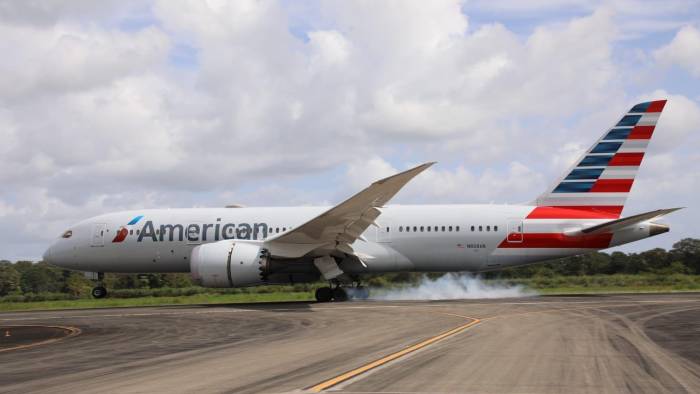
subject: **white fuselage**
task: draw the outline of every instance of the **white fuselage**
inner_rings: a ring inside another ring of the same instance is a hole
[[[364,258],[365,266],[346,268],[354,273],[368,273],[406,271],[480,271],[530,263],[556,257],[578,254],[639,239],[650,235],[615,234],[611,241],[601,246],[599,242],[590,245],[578,243],[540,244],[522,241],[545,234],[554,235],[556,242],[566,232],[604,222],[600,219],[531,220],[526,218],[534,207],[519,205],[395,205],[382,208],[382,213],[376,221],[377,226],[370,226],[351,247]],[[329,207],[262,207],[258,208],[204,208],[127,211],[97,216],[71,227],[71,237],[58,239],[47,251],[45,259],[59,266],[82,271],[143,273],[156,272],[189,272],[192,249],[202,244],[228,239],[265,240],[296,227],[324,212]],[[120,241],[117,236],[118,232],[125,233]],[[137,218],[136,224],[127,224]]]

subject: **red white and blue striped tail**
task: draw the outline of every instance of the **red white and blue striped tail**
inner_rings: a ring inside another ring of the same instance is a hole
[[[636,104],[615,126],[608,130],[559,180],[550,191],[537,198],[536,205],[542,207],[557,207],[556,211],[569,208],[574,216],[609,218],[616,218],[620,216],[636,175],[640,166],[660,115],[666,103],[666,99]],[[542,214],[546,214],[545,209],[539,209]]]

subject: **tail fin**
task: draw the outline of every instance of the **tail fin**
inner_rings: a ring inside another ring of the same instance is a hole
[[[637,104],[612,128],[605,133],[559,180],[552,189],[537,198],[536,205],[573,209],[598,213],[611,218],[616,218],[620,216],[626,200],[661,112],[666,104],[666,99]]]

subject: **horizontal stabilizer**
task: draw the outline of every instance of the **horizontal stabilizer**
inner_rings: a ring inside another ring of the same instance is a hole
[[[582,233],[587,234],[596,234],[601,233],[614,232],[628,226],[657,218],[684,208],[681,207],[679,208],[661,209],[619,219],[611,221],[581,230]]]

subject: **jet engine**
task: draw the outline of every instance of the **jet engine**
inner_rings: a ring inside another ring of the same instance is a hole
[[[226,240],[197,246],[192,251],[190,262],[190,270],[193,280],[200,285],[207,287],[239,287],[260,285],[266,283],[266,273],[269,262],[269,255],[267,250],[260,245],[232,240]]]

